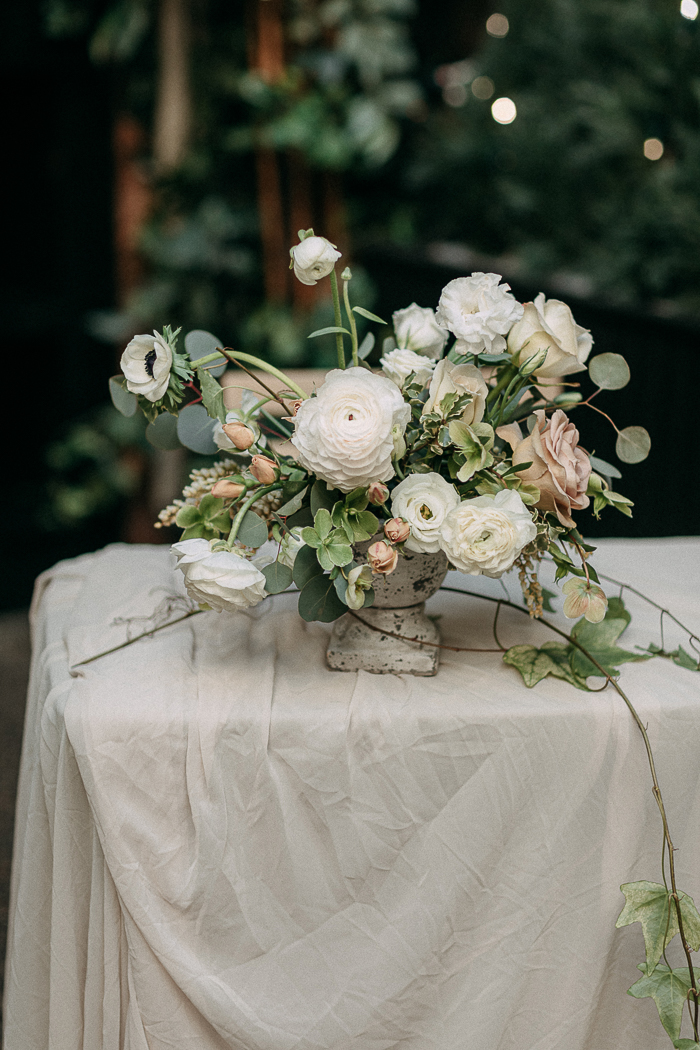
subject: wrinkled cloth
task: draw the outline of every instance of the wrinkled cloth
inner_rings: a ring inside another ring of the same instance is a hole
[[[5,993],[5,1050],[563,1050],[659,1050],[665,1039],[652,1002],[625,996],[645,955],[639,924],[616,932],[623,882],[660,879],[661,830],[641,737],[615,691],[586,694],[551,678],[529,691],[497,653],[442,652],[440,673],[433,679],[330,672],[323,662],[329,627],[300,620],[291,595],[272,598],[246,613],[204,613],[81,667],[78,662],[126,639],[125,619],[147,616],[182,587],[164,548],[116,546],[60,564],[39,578],[32,614],[33,658],[18,801]],[[648,727],[675,845],[679,886],[700,902],[700,677],[663,659],[623,666],[622,681]],[[698,630],[700,539],[601,543],[597,568],[642,589]],[[430,601],[447,644],[493,648],[493,604],[442,592]],[[503,608],[496,631],[505,645],[554,637],[523,615]],[[658,640],[658,612],[630,600],[635,620],[620,642],[628,648]],[[502,597],[500,582],[450,574],[448,584]]]

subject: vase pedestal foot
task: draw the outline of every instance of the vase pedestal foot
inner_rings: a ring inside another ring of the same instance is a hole
[[[332,670],[347,671],[363,670],[373,673],[405,673],[422,676],[433,676],[438,672],[439,650],[436,645],[440,640],[438,628],[426,614],[424,602],[417,605],[394,609],[370,607],[361,609],[356,616],[347,613],[334,623],[327,654],[327,664]],[[390,636],[398,634],[417,641],[406,641]],[[420,642],[434,643],[422,646]]]

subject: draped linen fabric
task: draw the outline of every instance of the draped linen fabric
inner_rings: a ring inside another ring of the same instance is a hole
[[[496,652],[443,652],[436,678],[330,672],[323,662],[329,627],[300,620],[293,595],[273,598],[246,613],[203,613],[89,664],[73,665],[149,626],[141,620],[182,587],[166,549],[117,545],[58,565],[38,579],[32,615],[34,649],[18,802],[4,1008],[5,1050],[629,1050],[659,1050],[666,1042],[652,1002],[626,996],[645,954],[639,925],[615,931],[624,881],[660,880],[661,831],[641,737],[614,690],[588,694],[550,678],[529,691]],[[621,680],[649,729],[675,844],[679,886],[700,902],[700,677],[663,660],[625,665]],[[596,565],[641,589],[699,630],[700,539],[601,543]],[[442,592],[430,602],[447,644],[493,649],[493,604]],[[542,626],[505,608],[496,631],[505,645],[552,638]],[[658,612],[632,600],[635,621],[621,641],[628,648],[658,640]],[[499,583],[450,574],[447,583],[502,596]]]

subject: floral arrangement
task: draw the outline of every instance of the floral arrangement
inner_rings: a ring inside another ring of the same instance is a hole
[[[168,599],[148,630],[82,662],[87,663],[203,611],[245,609],[296,584],[302,618],[327,622],[372,606],[378,582],[392,574],[406,552],[444,555],[463,574],[496,577],[517,570],[526,605],[498,602],[539,618],[552,596],[539,585],[538,568],[544,556],[553,559],[565,598],[564,614],[577,621],[569,635],[544,618],[542,623],[566,641],[498,648],[530,687],[549,674],[587,690],[589,676],[603,677],[623,699],[643,738],[663,830],[662,883],[639,881],[621,886],[626,902],[616,926],[640,922],[646,946],[641,978],[628,990],[633,997],[653,997],[663,1027],[677,1050],[700,1050],[700,989],[690,953],[700,949],[700,912],[676,883],[673,844],[646,727],[618,680],[620,663],[663,655],[689,670],[700,671],[700,638],[654,601],[638,593],[686,632],[692,652],[655,645],[632,653],[617,644],[631,617],[620,595],[607,599],[573,515],[590,508],[596,517],[608,505],[630,516],[631,502],[611,487],[620,472],[579,445],[579,431],[566,413],[591,404],[600,389],[617,390],[630,381],[629,367],[618,353],[592,355],[592,334],[576,324],[567,304],[540,296],[521,305],[498,275],[477,273],[448,282],[435,310],[414,304],[393,313],[393,335],[384,338],[379,373],[364,363],[376,340],[371,331],[359,342],[356,316],[384,326],[382,319],[349,301],[350,269],[341,271],[344,323],[336,266],[341,254],[334,245],[307,229],[291,252],[292,267],[303,284],[330,278],[336,323],[312,336],[335,335],[339,364],[311,396],[272,365],[245,353],[220,346],[207,332],[188,333],[183,352],[177,349],[178,331],[135,336],[123,354],[121,375],[109,381],[114,404],[128,416],[140,408],[149,420],[147,435],[160,447],[180,446],[220,457],[193,472],[181,498],[161,512],[157,526],[176,524],[184,531],[172,548],[194,607],[171,619],[180,598]],[[218,375],[230,364],[272,375],[285,385],[277,391],[256,375],[261,395],[244,388],[239,411],[227,411]],[[616,428],[616,454],[623,463],[640,463],[649,452],[650,439],[643,427]],[[571,377],[587,370],[596,388],[585,401]],[[671,966],[665,951],[677,934],[686,964]],[[693,1038],[681,1038],[681,1025],[687,1009]],[[268,411],[273,401],[284,411],[281,419]],[[284,454],[274,441],[292,444]]]
[[[350,269],[341,272],[344,321],[336,269],[341,253],[330,242],[307,229],[290,253],[295,276],[306,285],[330,277],[337,324],[312,334],[336,337],[338,366],[310,396],[276,368],[250,355],[218,347],[198,358],[177,349],[178,331],[134,336],[121,357],[122,376],[111,381],[117,398],[134,397],[158,435],[174,428],[183,444],[225,454],[208,473],[201,470],[181,499],[162,513],[158,525],[177,523],[184,531],[173,549],[189,595],[199,604],[221,611],[248,607],[295,584],[299,590],[299,611],[304,619],[329,621],[372,604],[376,582],[394,571],[404,552],[444,552],[452,567],[466,574],[498,577],[516,567],[531,614],[540,615],[544,601],[536,570],[544,553],[553,557],[564,586],[566,616],[600,622],[608,604],[573,515],[591,506],[596,517],[606,505],[630,515],[631,501],[611,488],[620,471],[585,451],[567,411],[590,403],[599,389],[618,389],[629,381],[629,369],[620,354],[591,355],[592,335],[576,323],[567,304],[540,296],[521,305],[498,275],[477,273],[448,282],[435,310],[413,304],[393,314],[393,335],[384,339],[379,373],[364,363],[376,340],[370,331],[359,344],[356,316],[383,325],[382,319],[349,301]],[[217,377],[222,362],[255,367],[285,383],[278,393],[262,383],[259,398],[246,390],[240,411],[228,412]],[[647,432],[639,426],[618,431],[617,454],[627,464],[643,460],[651,446]],[[587,369],[598,389],[585,402],[569,377]],[[269,434],[291,441],[291,455],[271,450]],[[281,421],[268,412],[270,400],[284,407]],[[359,557],[356,544],[372,540],[365,556]]]

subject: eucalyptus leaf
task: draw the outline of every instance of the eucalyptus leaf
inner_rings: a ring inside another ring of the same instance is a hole
[[[618,469],[604,460],[596,456],[590,455],[589,458],[593,470],[607,478],[611,478],[620,479],[622,476]]]
[[[136,413],[138,406],[137,396],[128,391],[125,386],[125,380],[123,375],[118,375],[109,378],[109,391],[112,402],[115,408],[123,415],[127,417],[132,417]]]
[[[261,570],[266,579],[265,588],[268,594],[277,594],[283,592],[291,585],[293,577],[292,569],[288,566],[278,561],[276,561],[271,564],[266,566]]]
[[[248,510],[244,516],[236,537],[240,542],[246,546],[254,548],[260,547],[268,539],[268,530],[266,522],[258,515],[254,511]]]
[[[293,581],[300,590],[314,577],[323,573],[318,561],[315,550],[307,546],[302,546],[298,551],[294,562],[293,571]]]
[[[150,444],[157,448],[164,450],[171,450],[180,449],[182,446],[177,433],[177,418],[166,412],[161,414],[151,423],[146,426],[145,435]]]
[[[335,490],[331,489],[329,490],[326,483],[321,481],[316,481],[312,487],[310,499],[312,513],[315,515],[320,508],[323,507],[330,511],[331,510],[341,494]]]
[[[186,335],[184,341],[184,347],[191,360],[193,361],[213,353],[223,345],[222,341],[208,331],[200,330],[193,330]],[[208,366],[208,370],[211,375],[218,377],[225,371],[229,363],[226,357],[221,357],[222,364],[214,363],[214,367]]]
[[[364,360],[368,357],[375,345],[375,336],[373,332],[368,332],[363,339],[358,348],[358,357],[360,360]]]
[[[373,313],[360,306],[354,306],[351,311],[371,321],[384,325],[388,323]]]
[[[217,452],[218,448],[213,438],[215,420],[210,418],[205,407],[201,404],[185,406],[179,413],[177,424],[177,432],[179,439],[183,445],[193,451],[203,455],[212,455]]]
[[[625,359],[621,355],[613,353],[603,353],[592,358],[589,363],[589,374],[593,382],[601,389],[613,390],[622,389],[630,382],[630,369]]]
[[[320,575],[312,578],[305,584],[300,593],[298,607],[300,615],[308,622],[314,621],[331,622],[347,611],[346,607],[337,595],[334,582],[327,575]]]
[[[649,454],[651,446],[651,439],[646,429],[640,426],[630,426],[619,432],[616,443],[616,454],[621,461],[630,464],[642,462]]]
[[[296,513],[302,506],[308,486],[306,486],[290,499],[281,507],[277,510],[277,514],[281,517],[285,517]]]

